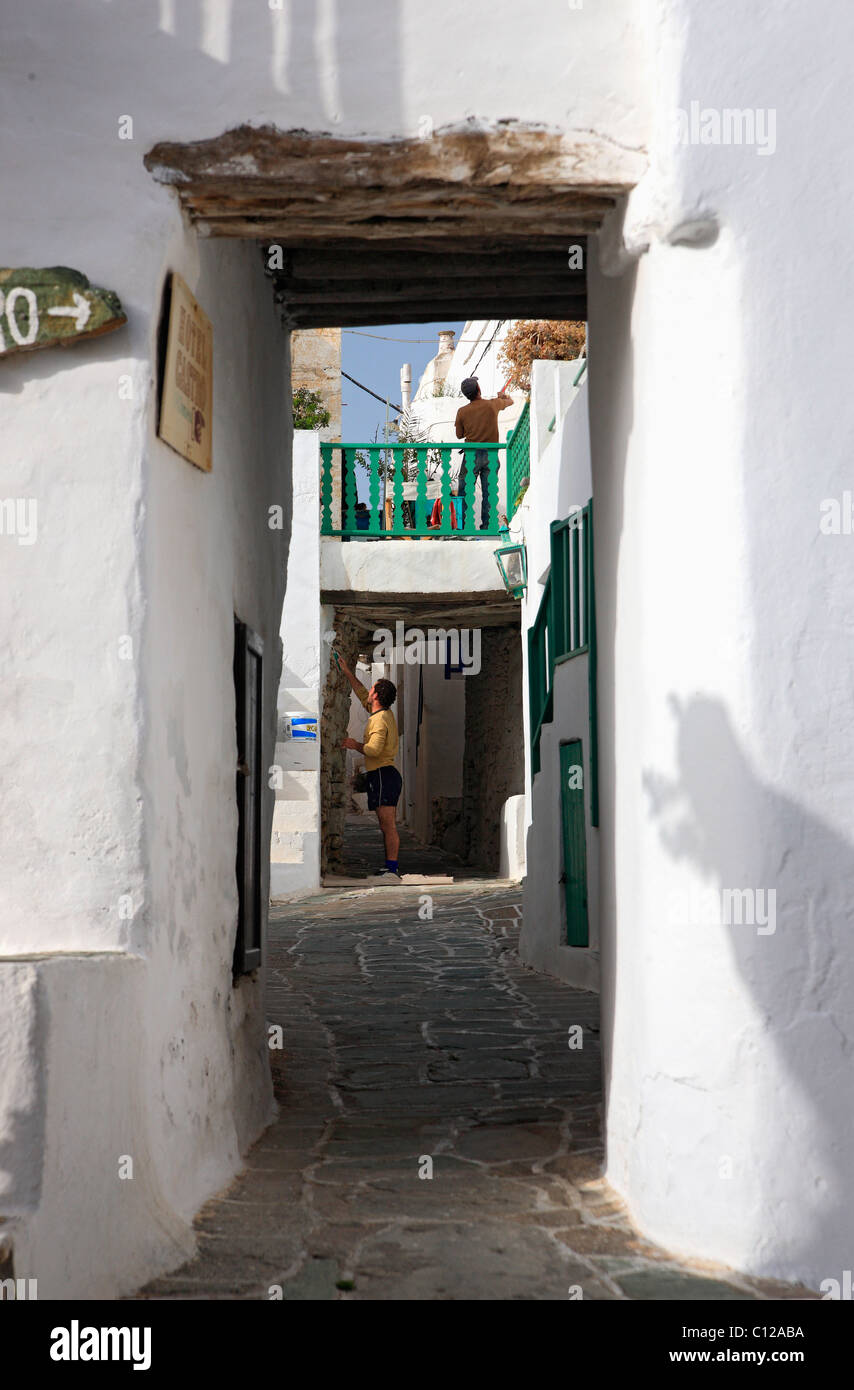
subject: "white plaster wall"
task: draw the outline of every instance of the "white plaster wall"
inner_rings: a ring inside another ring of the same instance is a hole
[[[151,968],[138,958],[122,954],[82,956],[68,953],[5,964],[0,971],[0,1034],[3,1042],[5,1099],[13,1102],[9,1113],[0,1100],[0,1125],[5,1152],[0,1209],[13,1219],[13,1245],[16,1276],[37,1278],[39,1299],[110,1299],[133,1291],[147,1279],[192,1257],[195,1237],[165,1188],[157,1136],[151,1125],[150,1079],[139,1060],[151,1030],[145,978]],[[16,1161],[9,1165],[8,1145]]]
[[[496,397],[507,380],[509,369],[499,358],[508,332],[516,321],[466,321],[455,347],[443,379],[446,395],[434,396],[433,367],[436,359],[432,359],[421,376],[413,400],[413,414],[430,429],[430,438],[454,440],[453,425],[457,409],[468,402],[460,390],[461,382],[473,374],[477,375],[483,397]],[[514,405],[499,414],[500,437],[504,437],[521,412],[526,398],[526,392],[513,391]],[[450,433],[444,436],[439,432],[442,424],[450,426]]]
[[[140,1037],[126,1052],[111,1047],[104,1083],[139,1094],[142,1165],[169,1214],[183,1220],[234,1171],[244,1146],[271,1112],[259,983],[246,980],[234,991],[229,976],[235,909],[234,707],[230,676],[234,609],[266,640],[267,758],[272,763],[278,656],[277,633],[287,534],[267,528],[267,506],[286,503],[286,353],[253,249],[199,244],[180,220],[172,194],[146,174],[141,157],[158,139],[204,139],[245,121],[340,133],[409,134],[469,118],[494,122],[507,115],[599,135],[605,147],[641,144],[645,126],[641,37],[628,5],[572,11],[560,0],[543,0],[536,26],[517,8],[477,0],[466,21],[480,35],[471,75],[446,62],[447,26],[459,21],[456,7],[384,0],[332,10],[213,3],[196,7],[82,0],[72,8],[34,0],[6,16],[6,181],[17,192],[4,208],[4,261],[9,265],[72,264],[120,295],[130,319],[127,329],[95,342],[4,363],[0,427],[4,444],[4,493],[39,499],[40,540],[32,547],[3,544],[2,622],[12,661],[0,729],[9,757],[3,807],[2,948],[9,953],[135,950],[147,961],[137,983]],[[169,268],[181,271],[215,323],[215,471],[204,477],[155,440],[153,346],[163,278]],[[159,1225],[150,1204],[103,1228],[88,1289],[123,1288],[128,1276],[176,1255],[171,1231],[151,1244]],[[121,1115],[93,1133],[63,1180],[64,1203],[81,1203],[94,1184],[87,1154],[123,1145]],[[50,1253],[34,1274],[47,1282],[61,1268],[89,1269],[80,1228],[56,1221]],[[130,921],[117,915],[124,894],[136,907]],[[133,659],[120,661],[118,643],[131,638]],[[119,139],[119,120],[132,119],[132,139]],[[68,1078],[69,1095],[85,1079],[80,1068]]]
[[[443,391],[445,381],[454,356],[454,330],[439,330],[437,352],[427,363],[416,385],[412,402],[427,402]]]
[[[494,556],[495,540],[455,540],[451,538],[423,538],[411,545],[399,539],[345,542],[325,536],[321,541],[320,573],[322,590],[329,595],[357,591],[386,596],[397,593],[418,594],[446,594],[503,592],[503,584]],[[402,567],[401,546],[405,546],[406,564]]]
[[[550,566],[550,526],[552,521],[565,518],[574,508],[585,506],[592,494],[592,483],[586,373],[576,389],[570,385],[579,370],[577,363],[535,362],[533,366],[532,412],[535,418],[542,417],[548,423],[555,411],[555,406],[563,404],[563,413],[557,415],[553,431],[544,430],[544,438],[536,439],[536,425],[532,433],[532,468],[530,485],[510,527],[513,540],[524,538],[527,554],[529,589],[522,602],[523,623],[527,629],[535,619]],[[562,399],[559,394],[559,382],[565,387]]]
[[[646,100],[641,18],[628,3],[572,9],[562,0],[542,0],[533,25],[526,13],[504,1],[474,0],[466,15],[467,31],[478,34],[477,46],[458,55],[463,66],[448,61],[448,32],[457,30],[460,11],[448,0],[439,0],[428,12],[418,0],[384,0],[322,12],[286,0],[281,9],[217,0],[200,7],[163,4],[153,12],[128,0],[80,0],[72,14],[45,0],[36,0],[9,16],[6,39],[14,85],[33,108],[45,101],[43,85],[49,80],[52,112],[68,115],[67,92],[72,85],[79,104],[75,129],[86,141],[97,132],[102,142],[116,138],[114,110],[135,114],[136,138],[195,139],[215,135],[243,121],[333,132],[423,135],[449,121],[514,118],[601,134],[604,141],[638,146],[645,135]],[[105,69],[103,55],[109,51],[115,61]]]
[[[415,835],[423,842],[429,840],[431,818],[429,794],[430,782],[433,772],[433,761],[430,732],[432,722],[430,713],[425,703],[420,733],[420,739],[414,796],[412,827]]]
[[[418,695],[419,685],[418,678],[419,668],[414,665],[403,665],[404,706],[405,714],[399,761],[403,779],[403,784],[401,800],[402,818],[410,828],[414,828],[418,769],[416,767],[416,738],[418,726]]]
[[[591,747],[588,711],[588,657],[584,653],[556,666],[554,684],[554,720],[543,727],[540,744],[541,769],[534,780],[530,798],[531,821],[527,836],[523,927],[518,951],[523,962],[584,989],[599,989],[599,924],[598,919],[599,831],[591,824]],[[564,865],[563,860],[559,750],[562,740],[581,738],[586,836],[589,944],[585,947],[566,945],[566,917],[564,888],[560,880]]]
[[[483,397],[492,397],[497,395],[509,376],[509,368],[499,360],[506,336],[515,321],[478,321],[467,321],[456,346],[447,380],[449,386],[459,392],[461,381],[473,375],[477,375]],[[499,422],[502,426],[513,412],[509,409],[499,415]],[[524,403],[525,392],[516,392],[520,405]],[[459,398],[461,405],[465,401],[460,392]]]
[[[540,361],[533,363],[531,406],[533,425],[531,483],[512,526],[513,537],[525,538],[530,584],[522,604],[525,705],[526,811],[526,873],[520,957],[532,965],[587,990],[599,988],[598,892],[598,830],[591,824],[590,732],[587,654],[581,654],[555,667],[552,721],[543,727],[540,743],[540,771],[531,783],[527,633],[536,618],[550,567],[549,525],[589,501],[592,491],[586,372],[577,387],[573,385],[580,363]],[[559,766],[559,742],[577,737],[582,739],[587,850],[589,947],[566,946],[565,900],[560,878],[563,868]],[[553,416],[556,420],[552,432],[546,429]]]
[[[277,700],[279,724],[275,749],[275,764],[282,769],[282,787],[276,790],[270,849],[270,889],[272,899],[282,899],[320,886],[320,741],[285,739],[283,721],[288,714],[305,712],[317,717],[319,735],[321,650],[323,645],[319,585],[319,434],[311,431],[295,431],[293,437],[292,462],[292,520],[280,633],[282,648],[282,671]]]
[[[847,314],[854,274],[848,254],[852,186],[848,57],[854,37],[852,12],[828,3],[745,7],[724,1],[699,7],[679,2],[649,12],[661,115],[689,103],[777,109],[777,150],[763,157],[750,147],[658,145],[648,178],[630,201],[624,232],[629,251],[649,250],[617,280],[591,276],[591,381],[600,663],[603,1007],[609,1122],[608,1172],[646,1231],[669,1245],[758,1271],[817,1283],[849,1267],[854,1228],[847,1188],[854,1157],[851,1058],[854,955],[849,923],[854,879],[850,810],[854,770],[849,718],[854,666],[848,633],[854,559],[847,537],[820,535],[820,504],[849,486],[852,419]],[[692,924],[691,895],[736,886],[776,891],[776,931],[762,936],[748,925]],[[607,240],[608,270],[620,269],[616,237]],[[810,323],[808,353],[797,329]]]
[[[464,680],[445,680],[444,666],[425,663],[423,667],[424,687],[424,707],[416,782],[416,808],[412,829],[427,844],[432,840],[432,806],[434,797],[444,796],[455,797],[462,796],[463,778],[463,755],[465,731],[465,699]],[[415,697],[417,714],[417,667],[415,667]]]
[[[126,1015],[141,1020],[127,1048],[105,1033],[102,1097],[122,1087],[135,1096],[136,1194],[96,1229],[82,1223],[100,1159],[128,1151],[124,1113],[107,1108],[91,1125],[82,1102],[75,1115],[79,1144],[60,1169],[49,1167],[22,1238],[37,1255],[39,1284],[76,1293],[118,1291],[184,1255],[179,1233],[204,1198],[227,1181],[272,1109],[260,980],[232,987],[230,970],[236,918],[234,773],[233,612],[237,610],[266,640],[267,761],[272,761],[278,618],[290,508],[285,468],[287,351],[257,254],[251,246],[200,244],[183,224],[169,190],[157,187],[141,165],[145,147],[174,121],[174,102],[197,131],[200,108],[182,102],[200,75],[175,41],[150,32],[140,10],[82,5],[73,16],[38,4],[10,18],[6,173],[19,192],[4,218],[4,262],[9,265],[71,264],[121,295],[129,325],[98,341],[3,362],[0,407],[6,493],[39,500],[40,539],[31,547],[1,545],[3,624],[11,659],[0,725],[10,772],[1,809],[4,846],[2,949],[8,954],[132,950],[146,961],[126,986]],[[162,283],[169,268],[182,272],[214,323],[214,469],[208,477],[155,439],[155,341]],[[69,1098],[90,1082],[85,1048],[70,1045],[69,1023],[50,1032],[41,1065],[65,1078]],[[1,1136],[11,1170],[31,1161],[14,1131]],[[131,107],[135,139],[119,141],[116,116]],[[285,505],[286,530],[269,530],[267,507]],[[111,978],[105,964],[99,989],[108,996]],[[173,57],[157,67],[164,44]],[[152,80],[137,86],[131,70]]]
[[[525,828],[526,816],[526,799],[524,794],[516,794],[505,801],[502,809],[499,872],[499,877],[519,881],[524,878],[526,867]]]
[[[289,430],[286,403],[288,339],[279,326],[256,251],[249,245],[210,242],[198,245],[187,234],[169,250],[169,264],[181,272],[212,317],[214,336],[214,461],[210,476],[190,466],[154,437],[153,409],[149,419],[144,582],[146,613],[141,695],[147,734],[142,779],[149,808],[146,844],[151,879],[147,907],[151,1037],[149,1096],[164,1185],[177,1209],[189,1217],[205,1194],[222,1185],[239,1164],[239,1156],[271,1116],[272,1104],[260,978],[245,978],[233,989],[230,977],[238,908],[234,858],[237,837],[235,707],[232,667],[234,613],[258,632],[264,643],[264,769],[273,765],[281,650],[278,635],[290,525]],[[269,791],[263,809],[262,843],[269,843],[273,796]],[[284,528],[270,527],[270,507],[283,508]],[[262,902],[268,898],[268,873],[262,873]]]

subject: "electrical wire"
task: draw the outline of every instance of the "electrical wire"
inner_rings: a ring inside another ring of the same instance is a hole
[[[387,399],[365,386],[347,373],[342,370],[341,375],[367,393],[396,412],[402,413],[402,407],[387,401]],[[497,326],[477,362],[474,369],[470,375],[473,375],[483,358],[489,350],[503,325],[506,321],[497,321]],[[408,340],[366,333],[360,333],[359,335],[390,341],[406,343],[432,343],[434,339],[418,340]],[[482,334],[474,341],[476,346],[481,340]],[[359,331],[345,329],[341,331],[359,333]],[[460,342],[473,340],[459,340]]]
[[[384,341],[390,341],[408,344],[432,344],[435,340],[434,336],[428,339],[405,339],[394,336],[369,333],[361,330],[345,329],[342,332]],[[455,341],[455,346],[465,343],[472,343],[476,345],[481,341],[482,335],[474,339],[467,339],[461,338]]]
[[[505,321],[498,321],[497,326],[492,336],[481,354],[470,375],[473,376],[487,352],[488,352]]]
[[[387,405],[392,409],[398,413],[402,413],[402,407],[390,402],[387,398],[380,395],[364,385],[342,370],[341,375],[367,393],[382,403]]]

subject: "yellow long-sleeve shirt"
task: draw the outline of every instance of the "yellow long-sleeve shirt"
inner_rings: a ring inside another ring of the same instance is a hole
[[[398,732],[395,717],[389,709],[383,709],[371,714],[365,729],[363,741],[363,749],[366,771],[370,772],[379,768],[394,765],[398,747]],[[368,709],[368,691],[361,682],[357,682],[357,694],[363,705]]]

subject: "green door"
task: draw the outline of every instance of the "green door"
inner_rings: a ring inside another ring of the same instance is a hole
[[[563,869],[561,880],[564,886],[567,938],[568,945],[584,947],[588,946],[588,918],[586,844],[582,751],[582,740],[570,740],[560,744],[560,772]]]

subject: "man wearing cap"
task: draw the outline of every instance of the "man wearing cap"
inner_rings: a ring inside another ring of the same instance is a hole
[[[458,439],[465,439],[467,443],[499,443],[498,421],[498,413],[513,404],[512,399],[502,391],[496,398],[484,399],[481,394],[477,376],[462,380],[461,389],[469,403],[458,410],[455,422],[456,435]],[[484,530],[490,530],[491,514],[489,494],[489,451],[480,449],[475,451],[474,462],[475,486],[479,478],[481,485],[481,525]],[[465,485],[467,477],[466,454],[463,461],[458,478],[457,494],[463,498],[463,527],[466,520],[467,504],[465,498]]]

